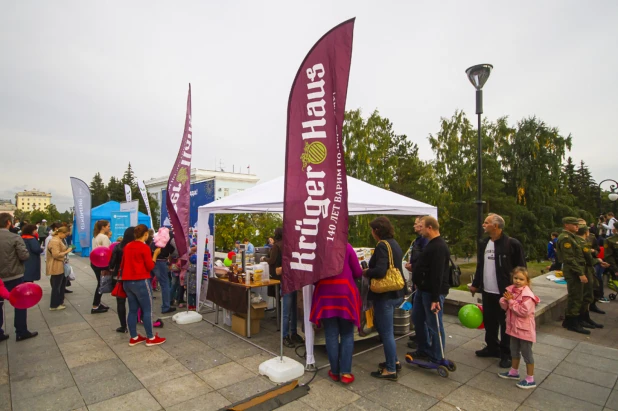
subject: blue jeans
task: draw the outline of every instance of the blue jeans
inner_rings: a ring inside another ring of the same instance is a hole
[[[14,325],[17,336],[23,335],[28,333],[27,324],[27,309],[19,309],[15,308]],[[4,282],[5,286],[9,292],[18,285],[23,283],[23,277],[20,278]],[[2,328],[4,320],[3,310],[5,305],[7,305],[1,297],[0,299],[0,336],[4,335],[4,332]]]
[[[127,295],[127,299],[129,304],[129,312],[127,322],[131,338],[136,338],[138,334],[137,333],[138,309],[141,308],[143,324],[148,338],[150,339],[154,337],[152,325],[152,294],[150,280],[141,280],[123,281],[124,289]]]
[[[331,371],[335,375],[351,373],[352,360],[354,345],[354,323],[345,319],[337,317],[327,318],[321,320],[325,333],[326,345]]]
[[[158,282],[161,289],[161,298],[162,300],[161,311],[164,312],[168,311],[170,308],[170,284],[167,261],[163,260],[157,260],[155,266],[154,271]]]
[[[440,347],[438,332],[438,324],[436,320],[436,315],[431,311],[432,297],[431,293],[418,290],[415,295],[414,300],[412,316],[417,337],[418,351],[429,356],[432,361],[439,361],[442,357],[442,353]],[[440,330],[442,337],[442,349],[445,349],[444,330],[442,316],[444,305],[445,296],[440,294],[439,299],[441,309],[438,314],[438,319]]]
[[[282,316],[283,320],[283,328],[282,330],[284,339],[289,335],[297,333],[297,291],[295,291],[290,293],[283,295],[283,312]]]
[[[393,326],[394,309],[400,306],[403,301],[403,298],[398,298],[394,299],[380,299],[373,301],[374,311],[374,322],[380,337],[383,343],[384,351],[386,362],[386,368],[388,372],[396,372],[397,355],[396,350],[396,344],[394,336],[394,324]]]
[[[180,280],[178,276],[176,276],[172,275],[171,286],[170,296],[170,300],[175,300],[180,301],[180,298],[178,297],[180,286]]]

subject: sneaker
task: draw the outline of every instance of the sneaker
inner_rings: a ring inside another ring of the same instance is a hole
[[[500,356],[501,356],[499,351],[492,351],[487,347],[486,347],[481,350],[475,351],[476,356],[481,357],[491,357],[500,358]]]
[[[96,308],[92,308],[91,310],[91,314],[102,313],[106,313],[108,310],[109,309],[104,307],[100,305]]]
[[[158,334],[154,334],[156,335],[151,339],[147,339],[146,342],[146,346],[152,346],[159,345],[165,343],[166,339],[166,338],[159,337]]]
[[[517,387],[523,389],[532,389],[536,387],[536,383],[534,381],[532,382],[528,382],[524,379],[523,379],[516,384]]]
[[[123,333],[127,333],[128,331],[129,330],[125,327],[121,327],[123,326],[116,328],[116,332]]]
[[[105,305],[107,304],[101,303],[100,302],[99,307],[103,307],[104,309],[109,310],[109,306]]]
[[[129,344],[129,346],[134,346],[141,343],[148,340],[147,339],[147,338],[138,334],[139,335],[135,338],[131,338]]]
[[[507,379],[519,380],[520,378],[520,377],[519,373],[515,375],[510,374],[510,372],[508,371],[506,372],[498,373],[498,375],[500,378]]]
[[[54,308],[50,307],[49,310],[51,311],[55,311],[62,310],[66,309],[66,306],[62,305],[58,305],[60,306]]]
[[[196,306],[192,305],[189,305],[188,308],[189,311],[194,311],[196,310]]]
[[[305,341],[299,334],[295,333],[291,335],[291,337],[292,341],[297,344],[304,344],[305,342]]]
[[[603,297],[599,299],[598,298],[597,302],[602,303],[608,303],[610,302],[609,299],[605,298],[607,297]]]
[[[296,345],[289,335],[283,338],[283,345],[289,348],[295,348],[296,346]]]

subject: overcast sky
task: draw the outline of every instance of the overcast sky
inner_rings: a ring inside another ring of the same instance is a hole
[[[248,169],[265,181],[283,174],[287,100],[296,71],[313,44],[330,28],[351,17],[357,16],[347,109],[361,108],[366,115],[376,108],[393,122],[395,129],[419,145],[422,158],[433,158],[426,138],[439,130],[440,117],[449,117],[459,108],[474,116],[474,90],[463,71],[477,63],[493,63],[494,70],[484,89],[484,111],[490,121],[507,114],[513,123],[532,114],[573,137],[572,158],[587,162],[595,179],[618,178],[615,117],[618,112],[618,57],[616,53],[618,6],[617,1],[473,1],[310,1],[21,1],[4,1],[0,7],[0,138],[3,155],[0,167],[0,198],[11,198],[21,188],[48,190],[61,211],[72,205],[69,176],[77,176],[89,183],[98,170],[107,183],[111,175],[120,177],[130,161],[140,180],[169,174],[182,136],[188,82],[193,86],[194,167],[212,169],[221,161],[227,171]]]

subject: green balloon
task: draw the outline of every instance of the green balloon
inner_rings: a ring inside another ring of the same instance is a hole
[[[476,329],[482,324],[483,320],[483,314],[476,304],[468,304],[463,307],[459,310],[458,317],[462,325],[468,328]]]
[[[224,261],[224,265],[227,267],[230,267],[232,265],[232,261],[228,258],[227,257]]]

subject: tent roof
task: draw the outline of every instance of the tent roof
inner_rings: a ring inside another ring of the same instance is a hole
[[[431,215],[437,217],[437,207],[429,205],[372,185],[349,176],[347,176],[348,190],[348,203],[349,215],[374,214],[407,215]],[[259,213],[264,212],[283,213],[284,179],[283,176],[232,195],[199,207],[200,213]]]
[[[91,213],[91,217],[92,221],[101,220],[109,220],[112,212],[120,211],[120,203],[115,201],[110,201],[93,208],[92,207]],[[138,219],[149,219],[148,215],[138,211]]]

